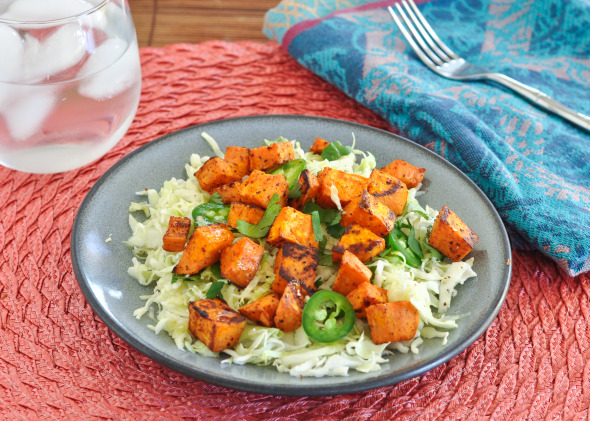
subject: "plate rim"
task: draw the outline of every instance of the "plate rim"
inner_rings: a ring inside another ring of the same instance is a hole
[[[509,238],[503,221],[491,201],[473,181],[453,164],[429,149],[409,139],[383,129],[352,121],[327,117],[295,114],[267,114],[234,117],[214,120],[189,126],[163,135],[143,145],[128,153],[101,175],[86,194],[77,211],[72,228],[70,244],[72,264],[77,282],[87,302],[105,325],[125,342],[139,352],[162,365],[193,378],[220,386],[248,392],[288,396],[332,396],[341,394],[362,392],[382,387],[391,386],[411,378],[417,377],[445,363],[472,345],[490,326],[499,312],[506,298],[510,285],[512,270],[512,252]],[[138,154],[183,132],[196,130],[200,127],[221,124],[229,124],[242,120],[263,120],[265,119],[307,119],[336,124],[345,124],[379,132],[383,135],[393,137],[425,152],[430,158],[438,160],[451,167],[475,190],[497,220],[501,231],[502,247],[509,260],[501,281],[502,291],[499,298],[479,324],[466,336],[452,348],[447,348],[429,360],[407,367],[396,373],[385,373],[364,380],[338,385],[338,391],[328,390],[320,385],[316,388],[305,385],[292,384],[277,386],[262,383],[254,383],[245,379],[225,378],[210,374],[205,371],[197,371],[172,359],[165,353],[140,341],[104,308],[96,297],[84,276],[78,251],[81,243],[74,241],[79,237],[84,213],[93,197],[115,172]]]

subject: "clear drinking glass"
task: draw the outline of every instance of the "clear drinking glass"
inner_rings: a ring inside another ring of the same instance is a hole
[[[0,164],[17,170],[34,173],[56,173],[80,167],[100,158],[124,136],[136,113],[141,89],[141,72],[136,34],[129,8],[126,0],[0,0]]]

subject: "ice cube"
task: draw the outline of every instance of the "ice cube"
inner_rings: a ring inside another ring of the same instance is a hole
[[[81,24],[84,26],[98,29],[103,31],[107,26],[109,22],[107,12],[108,8],[113,4],[109,2],[105,6],[101,7],[89,15],[83,16],[80,19]]]
[[[25,35],[24,72],[27,82],[32,83],[43,80],[66,70],[78,63],[84,56],[86,52],[86,32],[76,24],[67,24],[59,28],[42,42],[41,42],[29,34]]]
[[[24,48],[23,41],[18,32],[7,25],[0,23],[0,82],[17,82],[21,73],[21,69]]]
[[[118,38],[114,38],[105,41],[99,46],[82,67],[78,76],[82,78],[92,75],[82,81],[79,88],[79,93],[84,96],[98,100],[102,100],[113,97],[133,85],[141,73],[136,40],[128,48],[126,42]]]
[[[23,141],[40,131],[43,124],[51,112],[56,101],[57,95],[56,88],[52,86],[19,86],[17,96],[15,91],[12,96],[13,100],[6,104],[2,113],[11,136],[16,141]]]
[[[55,0],[51,1],[43,0],[16,0],[9,6],[5,12],[0,15],[0,18],[23,21],[41,21],[59,19],[76,15],[86,11],[94,6],[85,0]]]
[[[80,17],[79,20],[83,26],[89,27],[105,31],[110,38],[116,38],[127,25],[126,20],[132,21],[127,15],[129,12],[125,6],[124,2],[108,2],[95,10],[92,14]],[[101,2],[101,0],[88,0],[93,6],[98,6]]]
[[[0,112],[8,106],[13,99],[18,97],[18,86],[14,84],[0,82]]]

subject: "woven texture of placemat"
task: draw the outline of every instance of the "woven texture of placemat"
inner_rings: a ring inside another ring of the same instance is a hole
[[[553,262],[536,252],[514,252],[512,284],[500,313],[485,334],[457,357],[425,374],[393,386],[355,394],[318,397],[271,396],[236,391],[198,381],[155,363],[123,342],[94,314],[79,288],[73,272],[70,251],[70,233],[78,206],[95,181],[125,154],[158,137],[184,127],[222,118],[259,114],[305,114],[344,119],[387,129],[385,122],[297,64],[275,44],[214,42],[142,49],[143,89],[137,116],[125,138],[101,160],[82,169],[56,175],[29,175],[0,167],[0,419],[142,419],[305,420],[532,419],[588,419],[590,402],[590,278],[587,273],[574,278],[566,276]]]

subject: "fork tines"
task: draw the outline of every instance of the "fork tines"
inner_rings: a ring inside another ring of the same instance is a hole
[[[408,43],[421,60],[430,67],[434,67],[439,66],[459,58],[452,50],[443,43],[418,9],[413,0],[401,0],[401,4],[396,2],[395,6],[404,23],[400,20],[392,7],[388,6],[390,14]],[[406,25],[409,31],[406,29]]]

